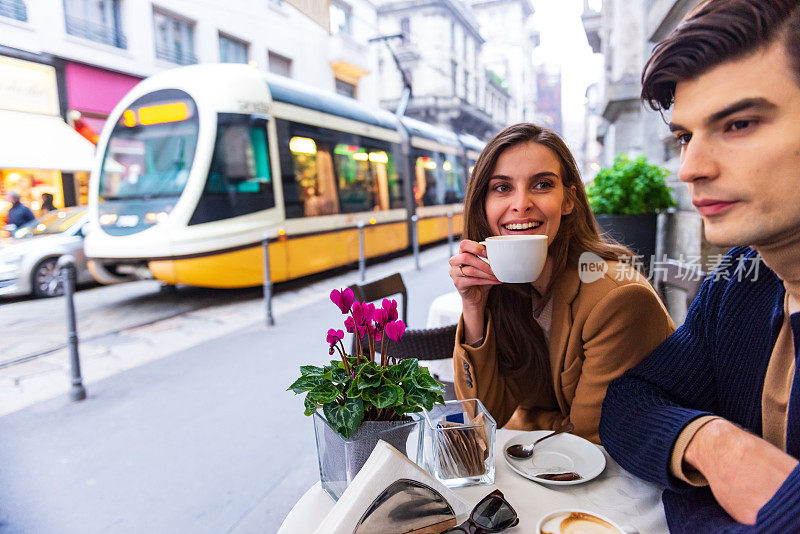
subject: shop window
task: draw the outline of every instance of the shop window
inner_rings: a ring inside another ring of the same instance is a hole
[[[194,53],[194,23],[154,10],[153,15],[154,23],[156,58],[180,65],[197,64],[197,58]]]
[[[64,0],[65,24],[67,33],[69,34],[123,49],[127,48],[127,40],[122,28],[119,0]],[[4,2],[0,2],[1,11]]]
[[[225,63],[247,63],[248,59],[248,44],[242,41],[220,33],[219,38],[220,62]]]
[[[269,162],[267,138],[267,122],[263,120],[253,120],[249,116],[236,114],[219,114],[218,125],[214,154],[204,190],[189,224],[197,224],[235,217],[275,207],[274,191]]]
[[[27,7],[24,0],[0,0],[0,17],[5,17],[26,23],[28,19],[27,12]]]

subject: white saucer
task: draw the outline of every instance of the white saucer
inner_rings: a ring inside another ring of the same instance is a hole
[[[520,433],[507,441],[503,448],[503,455],[506,462],[512,470],[524,477],[539,483],[553,485],[571,485],[584,483],[598,476],[604,470],[606,463],[605,457],[600,449],[592,443],[580,437],[570,434],[564,434],[542,442],[535,447],[533,456],[523,460],[513,458],[506,453],[507,448],[512,445],[520,444],[525,445],[533,442],[553,432],[548,430],[540,430]],[[549,480],[537,477],[540,473],[575,472],[581,476],[579,480],[563,481]]]

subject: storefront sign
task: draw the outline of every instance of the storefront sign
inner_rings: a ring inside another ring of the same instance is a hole
[[[48,115],[59,115],[59,104],[55,69],[51,66],[0,56],[0,109]]]

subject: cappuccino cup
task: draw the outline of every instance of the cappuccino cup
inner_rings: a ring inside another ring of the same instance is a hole
[[[499,281],[507,283],[529,283],[538,279],[544,267],[547,256],[548,238],[544,235],[519,235],[517,236],[493,236],[480,243],[486,247],[488,259],[478,256],[488,264]]]
[[[536,529],[536,534],[626,534],[626,531],[610,519],[595,513],[581,510],[559,510],[546,515],[540,520]]]

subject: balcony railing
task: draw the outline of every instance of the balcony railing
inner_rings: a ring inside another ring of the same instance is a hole
[[[125,34],[111,27],[81,18],[67,15],[66,17],[66,30],[68,34],[80,37],[112,46],[123,49],[127,49],[127,40]]]
[[[156,46],[156,58],[180,65],[187,65],[196,64],[198,61],[196,56],[190,52],[184,52],[171,48],[160,46]]]
[[[24,22],[27,22],[27,7],[23,0],[0,0],[0,16],[5,17]]]

